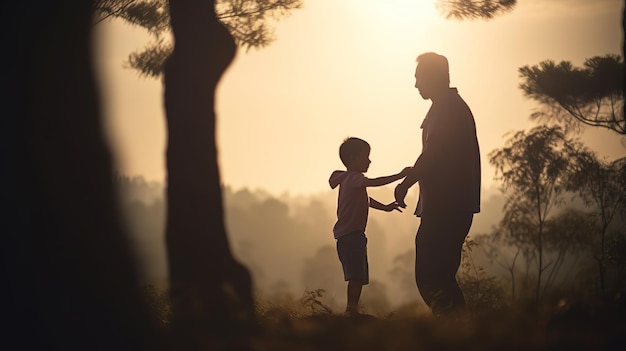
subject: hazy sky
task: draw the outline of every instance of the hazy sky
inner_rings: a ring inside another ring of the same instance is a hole
[[[236,188],[264,189],[274,194],[308,194],[328,190],[328,178],[333,169],[343,169],[336,150],[346,136],[358,136],[370,142],[372,163],[367,175],[373,177],[391,174],[414,162],[421,148],[419,126],[431,102],[422,99],[415,88],[413,76],[416,55],[432,50],[448,57],[450,63],[451,85],[457,88],[474,112],[483,162],[484,190],[493,186],[494,170],[488,165],[487,153],[503,146],[507,132],[531,128],[534,124],[528,117],[538,105],[522,96],[517,68],[550,59],[556,61],[567,60],[580,67],[586,58],[608,54],[621,54],[623,36],[621,22],[623,0],[520,0],[516,10],[488,21],[448,21],[435,9],[435,0],[304,0],[304,7],[276,24],[275,42],[262,50],[240,51],[218,87],[217,120],[220,164],[223,182]],[[139,77],[136,71],[122,68],[122,63],[129,53],[147,44],[147,34],[120,21],[97,24],[97,35],[100,45],[95,52],[100,68],[105,116],[119,171],[130,176],[141,175],[149,180],[164,181],[165,127],[161,81]],[[626,154],[615,133],[593,128],[584,136],[587,144],[609,160]]]

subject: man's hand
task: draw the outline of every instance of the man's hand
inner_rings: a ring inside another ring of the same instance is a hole
[[[402,208],[406,208],[406,204],[404,200],[406,196],[408,189],[401,183],[395,187],[395,189],[394,194],[397,205]]]
[[[401,176],[406,177],[408,174],[412,169],[412,167],[405,167],[400,173]]]

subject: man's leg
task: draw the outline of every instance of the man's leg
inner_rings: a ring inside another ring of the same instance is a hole
[[[418,288],[424,300],[436,315],[465,307],[465,300],[462,292],[456,280],[456,276],[461,260],[462,245],[471,225],[473,214],[465,214],[443,215],[439,214],[423,217],[416,238],[416,248],[415,277]]]

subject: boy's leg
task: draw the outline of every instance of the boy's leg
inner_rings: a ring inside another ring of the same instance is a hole
[[[359,280],[349,280],[347,288],[347,304],[346,313],[358,313],[358,306],[362,290],[363,285],[363,281]]]
[[[347,305],[346,312],[353,313],[358,313],[358,305],[363,285],[369,284],[369,273],[367,257],[367,238],[363,232],[355,232],[339,238],[337,242],[337,250],[343,267],[345,280],[348,281],[347,294]]]

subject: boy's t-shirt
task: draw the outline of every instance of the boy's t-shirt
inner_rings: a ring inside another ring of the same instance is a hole
[[[364,183],[366,178],[361,172],[353,171],[343,171],[337,170],[332,173],[329,180],[330,187],[333,189],[339,186],[339,190],[337,210],[337,221],[333,229],[334,237],[338,238],[342,236],[356,231],[360,231],[364,232],[367,224],[369,205],[369,197]]]

